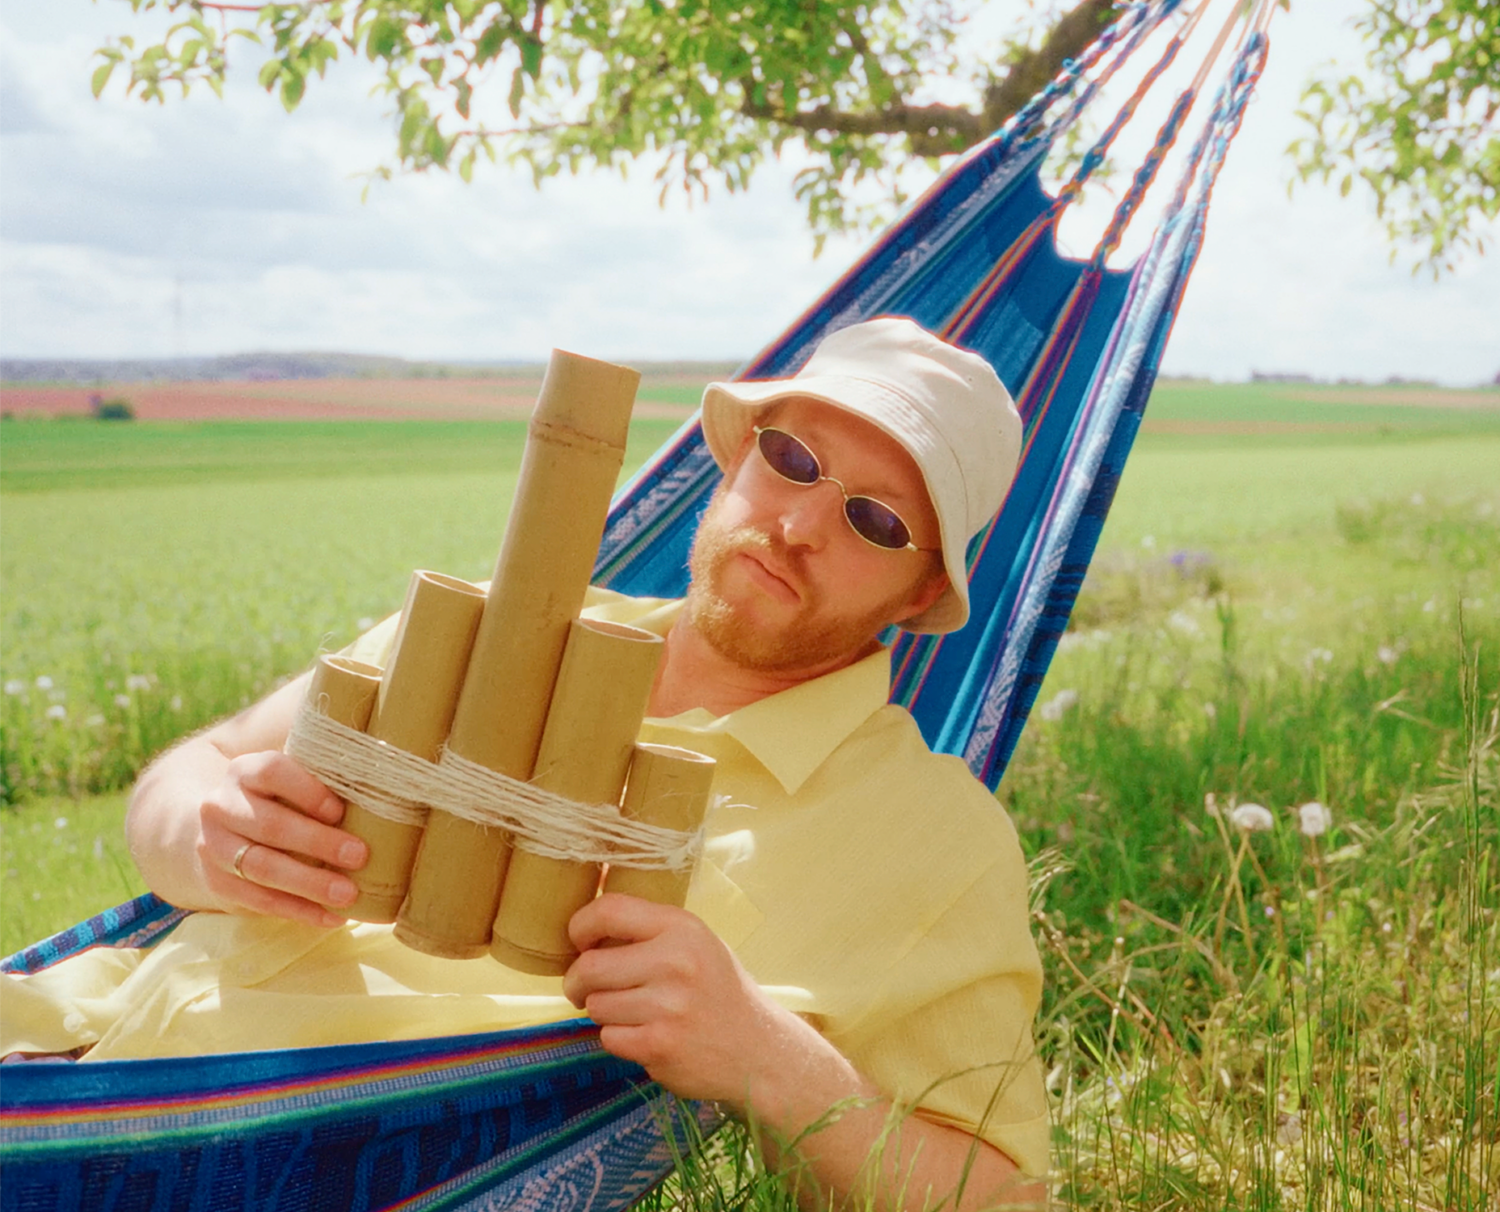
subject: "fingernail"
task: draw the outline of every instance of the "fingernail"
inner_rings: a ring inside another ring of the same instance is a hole
[[[340,866],[352,869],[363,865],[366,857],[366,846],[360,841],[349,841],[341,845],[338,854],[338,862]]]
[[[350,904],[358,897],[358,888],[350,881],[342,879],[337,879],[330,882],[326,898],[327,903],[341,906]]]
[[[331,913],[325,912],[322,918],[322,925],[329,928],[338,927],[344,925],[347,919]]]

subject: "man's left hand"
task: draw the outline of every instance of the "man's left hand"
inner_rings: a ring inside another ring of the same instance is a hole
[[[570,937],[581,953],[564,978],[564,994],[601,1026],[601,1042],[609,1052],[642,1065],[652,1078],[680,1097],[721,1100],[745,1111],[754,1102],[756,1113],[772,1123],[786,1110],[779,1086],[785,1075],[805,1066],[809,1052],[838,1054],[807,1024],[769,999],[749,976],[729,949],[699,918],[685,910],[619,894],[605,894],[578,911],[570,921]]]

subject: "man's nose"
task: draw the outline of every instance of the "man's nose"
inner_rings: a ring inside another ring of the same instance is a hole
[[[782,536],[787,545],[816,550],[826,545],[837,526],[842,525],[844,497],[837,483],[826,478],[788,495],[779,514]]]

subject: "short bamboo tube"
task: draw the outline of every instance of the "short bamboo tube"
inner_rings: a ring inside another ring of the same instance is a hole
[[[369,734],[391,746],[432,762],[439,757],[454,715],[484,601],[484,592],[472,584],[434,572],[418,570],[412,576],[392,652],[380,684]],[[352,801],[347,807],[343,828],[368,843],[369,857],[364,867],[349,874],[360,894],[343,913],[355,921],[393,923],[406,894],[423,826],[389,820]]]
[[[624,817],[681,832],[691,832],[702,826],[717,763],[705,755],[677,747],[639,742],[635,747],[622,807]],[[683,907],[693,871],[650,870],[610,865],[602,890],[641,897],[652,902]]]
[[[379,667],[339,656],[323,655],[315,663],[305,701],[312,710],[343,726],[362,732],[367,728],[376,700],[382,672]],[[303,856],[305,861],[315,866],[326,866],[322,861]]]
[[[448,743],[452,753],[522,781],[531,777],[570,624],[581,610],[624,454],[638,371],[554,350],[530,424],[518,484]],[[439,957],[468,958],[485,954],[509,859],[507,833],[436,811],[429,817],[395,933],[407,945]]]
[[[618,804],[664,644],[660,637],[640,629],[601,621],[576,620],[572,625],[536,763],[532,784],[561,796],[587,803]],[[568,920],[598,891],[600,872],[598,864],[559,860],[517,848],[512,856],[493,928],[491,955],[508,967],[538,975],[562,975],[577,954],[568,936]]]

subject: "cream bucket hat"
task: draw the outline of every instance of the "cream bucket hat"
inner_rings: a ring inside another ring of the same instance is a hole
[[[999,510],[1016,470],[1023,427],[1014,403],[992,367],[983,357],[945,342],[907,318],[884,317],[852,325],[826,336],[800,371],[789,379],[710,383],[704,391],[701,421],[708,447],[721,468],[726,468],[767,406],[791,398],[812,398],[862,417],[895,439],[911,454],[921,472],[938,519],[949,586],[928,610],[900,625],[913,632],[942,633],[962,628],[969,615],[966,551],[968,542]]]

